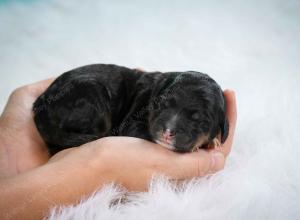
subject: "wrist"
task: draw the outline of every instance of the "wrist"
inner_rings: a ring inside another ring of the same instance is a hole
[[[85,156],[83,163],[88,161],[88,167],[95,172],[98,177],[101,179],[98,180],[104,184],[110,183],[116,181],[115,166],[113,156],[113,152],[112,148],[114,145],[114,141],[110,138],[112,137],[105,137],[99,139],[92,142],[90,142],[80,147],[81,149],[85,151],[86,155],[82,151],[81,155],[85,155]]]
[[[95,185],[109,182],[110,178],[106,175],[110,173],[109,166],[107,158],[105,147],[107,147],[107,144],[103,143],[102,139],[100,139],[95,141],[87,143],[81,146],[77,147],[69,148],[65,150],[59,152],[52,157],[47,164],[55,166],[58,169],[62,169],[69,173],[73,173],[74,176],[81,176],[85,182],[88,179],[91,183]]]

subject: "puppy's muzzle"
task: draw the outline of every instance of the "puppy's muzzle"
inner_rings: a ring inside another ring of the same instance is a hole
[[[158,142],[157,143],[162,145],[169,149],[173,150],[175,149],[174,144],[175,146],[175,133],[176,135],[175,131],[172,130],[168,128],[164,130],[159,137],[159,139],[154,141]]]

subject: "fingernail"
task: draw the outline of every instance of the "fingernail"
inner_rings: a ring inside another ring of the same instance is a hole
[[[224,155],[220,152],[215,152],[213,153],[212,154],[212,163],[210,171],[215,172],[223,168],[225,159]]]

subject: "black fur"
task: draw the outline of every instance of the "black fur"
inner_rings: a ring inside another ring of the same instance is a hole
[[[226,140],[228,133],[228,124],[225,114],[226,105],[222,90],[215,81],[205,74],[193,71],[181,72],[146,72],[108,64],[95,64],[81,67],[67,72],[58,77],[50,86],[35,102],[33,107],[35,123],[42,137],[49,147],[50,154],[54,154],[59,151],[71,147],[78,146],[93,140],[106,136],[129,136],[142,138],[152,141],[158,139],[167,126],[171,127],[171,131],[175,141],[175,150],[185,152],[190,151],[199,137],[206,134],[210,141],[221,132],[222,143]]]

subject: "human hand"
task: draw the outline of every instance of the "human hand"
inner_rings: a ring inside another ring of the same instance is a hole
[[[154,174],[163,174],[174,180],[180,180],[204,175],[218,171],[224,167],[225,157],[229,154],[232,145],[236,122],[236,105],[234,93],[229,91],[224,92],[227,103],[227,115],[230,127],[229,136],[221,148],[210,150],[203,150],[184,154],[176,153],[158,145],[141,139],[128,137],[106,137],[84,145],[62,151],[53,156],[46,164],[48,157],[45,146],[34,127],[31,114],[31,105],[37,96],[42,92],[49,82],[43,81],[39,86],[35,85],[31,88],[22,88],[12,95],[0,120],[1,137],[0,142],[9,144],[4,148],[0,144],[0,171],[12,178],[0,178],[0,218],[41,219],[53,204],[60,205],[72,204],[79,201],[85,195],[89,195],[106,183],[114,182],[134,191],[142,191],[146,189]],[[9,167],[8,165],[27,165],[27,171],[30,167],[39,166],[19,175],[12,175],[26,170],[22,168]],[[31,164],[28,158],[34,158],[34,152],[40,152],[40,156]],[[11,172],[5,173],[7,166]],[[13,162],[7,165],[6,159]],[[7,142],[7,137],[12,140]],[[22,157],[27,155],[27,160]],[[16,123],[15,118],[20,119]],[[20,92],[28,95],[18,94]],[[39,164],[46,163],[40,167]]]
[[[46,146],[39,134],[33,121],[32,108],[32,104],[41,93],[55,80],[52,78],[18,88],[19,89],[14,90],[10,96],[6,106],[0,118],[0,176],[3,177],[13,176],[41,165],[48,161],[49,157]]]
[[[31,169],[39,166],[48,161],[49,157],[46,146],[39,134],[35,126],[32,115],[32,105],[36,98],[49,86],[53,79],[48,79],[40,82],[18,88],[11,95],[3,113],[0,118],[1,140],[1,144],[0,148],[1,154],[0,163],[1,161],[0,172],[1,176],[11,176]],[[234,94],[229,91],[225,91],[224,94],[228,104],[227,115],[230,125],[229,135],[222,148],[215,149],[213,152],[219,151],[225,156],[227,156],[231,149],[236,120],[236,107]],[[212,154],[212,152],[202,150],[198,153],[207,157],[207,153]],[[118,144],[115,137],[114,139],[114,143]],[[61,155],[65,153],[66,152],[62,152]]]
[[[88,161],[94,164],[95,171],[99,177],[98,182],[105,183],[113,182],[123,185],[129,190],[138,191],[145,190],[150,182],[153,175],[160,174],[166,175],[173,180],[180,180],[207,175],[223,169],[225,162],[225,158],[230,152],[232,145],[236,122],[236,103],[234,93],[230,91],[225,91],[224,94],[227,101],[227,115],[230,126],[229,135],[222,147],[212,150],[207,150],[201,149],[196,152],[182,154],[171,151],[157,144],[141,139],[130,137],[106,137],[83,145],[79,147],[67,149],[58,153],[52,157],[49,163],[60,163],[67,164],[75,170],[80,170],[80,167],[85,166],[86,162]]]

